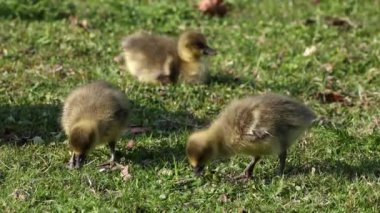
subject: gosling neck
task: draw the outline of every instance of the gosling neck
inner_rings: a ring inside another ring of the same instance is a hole
[[[178,54],[179,57],[183,64],[184,63],[192,63],[197,62],[201,60],[201,56],[200,54],[196,54],[188,49],[182,42],[178,42],[177,46],[177,50]]]
[[[230,147],[229,149],[228,143],[228,134],[229,134],[221,125],[213,124],[208,131],[210,131],[210,135],[211,139],[213,142],[213,146],[214,152],[224,156],[229,155],[231,155],[233,152]]]

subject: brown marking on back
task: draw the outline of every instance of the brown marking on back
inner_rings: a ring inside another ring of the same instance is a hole
[[[234,125],[236,128],[236,132],[239,137],[239,139],[243,139],[243,138],[246,134],[248,130],[252,124],[254,119],[253,111],[258,107],[254,106],[253,108],[245,107],[240,110],[237,114],[235,118]]]

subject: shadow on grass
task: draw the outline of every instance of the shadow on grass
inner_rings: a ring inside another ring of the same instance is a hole
[[[51,139],[59,133],[60,129],[59,123],[60,111],[59,107],[56,105],[40,104],[38,105],[17,105],[19,106],[1,105],[0,108],[0,146],[5,144],[9,144],[22,145],[26,143],[31,142],[34,137],[38,136],[45,140]]]
[[[144,105],[135,101],[130,101],[132,110],[129,120],[130,126],[140,126],[149,129],[149,130],[143,133],[153,136],[151,137],[167,136],[176,132],[180,132],[186,130],[191,130],[203,127],[208,121],[202,119],[196,118],[193,114],[188,112],[184,109],[185,110],[173,111],[168,111],[159,107],[155,106],[151,106]]]
[[[165,163],[171,163],[174,159],[179,160],[183,159],[185,156],[185,143],[187,142],[171,144],[168,138],[170,135],[186,131],[192,131],[200,128],[206,125],[209,121],[197,118],[192,114],[184,110],[174,111],[168,111],[156,106],[147,106],[135,101],[130,101],[132,110],[130,118],[130,124],[133,126],[138,126],[148,129],[140,134],[128,134],[124,137],[128,140],[133,139],[138,141],[141,136],[144,137],[148,136],[157,141],[153,146],[149,145],[139,145],[131,151],[120,150],[117,154],[119,158],[124,158],[137,164],[149,166],[161,165]]]
[[[119,158],[125,158],[126,160],[130,160],[134,164],[138,164],[142,166],[154,167],[157,166],[162,166],[166,164],[174,164],[174,161],[182,161],[185,157],[185,143],[173,146],[164,145],[157,147],[158,146],[151,147],[147,147],[142,145],[135,148],[134,150],[126,152],[123,150],[119,150],[122,152],[117,154]]]
[[[328,160],[330,161],[322,160],[316,160],[308,163],[304,165],[289,166],[286,172],[286,175],[292,175],[309,174],[314,167],[316,173],[325,174],[333,174],[340,177],[344,177],[350,179],[350,180],[360,176],[373,176],[380,177],[380,159],[370,160],[372,159],[361,159],[357,164],[353,165],[343,161],[337,160]]]
[[[216,84],[220,84],[225,85],[231,87],[238,87],[243,85],[247,85],[253,87],[253,88],[256,86],[254,81],[250,80],[251,79],[246,79],[242,77],[238,77],[230,74],[224,73],[218,73],[216,76],[215,74],[210,76],[207,82],[208,85]]]
[[[57,105],[40,104],[38,105],[20,105],[16,106],[4,105],[0,106],[0,146],[6,144],[23,145],[32,142],[34,137],[40,137],[45,141],[50,141],[55,137],[59,136],[62,131],[60,125],[60,121],[61,107]],[[136,102],[131,102],[131,107],[132,111],[130,117],[130,124],[140,126],[141,126],[150,130],[143,133],[153,136],[151,137],[166,136],[174,132],[197,128],[204,124],[206,121],[195,118],[192,114],[185,111],[176,111],[172,112],[153,106],[145,106]]]
[[[0,185],[4,183],[5,177],[5,173],[3,173],[0,169]]]
[[[33,21],[51,20],[52,21],[66,18],[75,13],[76,8],[75,4],[58,1],[40,0],[33,1],[23,0],[17,1],[7,1],[0,3],[0,19],[11,19],[18,18],[22,20]]]

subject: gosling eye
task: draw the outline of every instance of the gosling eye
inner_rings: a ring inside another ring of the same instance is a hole
[[[200,49],[206,48],[205,47],[206,45],[202,42],[196,42],[192,45],[194,46]]]

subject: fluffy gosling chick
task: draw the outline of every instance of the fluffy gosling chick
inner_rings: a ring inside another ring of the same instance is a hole
[[[128,103],[124,94],[107,82],[102,81],[98,81],[78,88],[71,92],[65,101],[61,120],[61,124],[69,140],[69,149],[72,155],[68,165],[69,168],[79,168],[88,152],[97,145],[108,144],[111,154],[110,162],[114,162],[116,140],[121,136],[122,130],[126,127],[128,114]]]
[[[130,73],[140,81],[144,82],[159,83],[174,83],[178,82],[191,83],[201,83],[205,81],[207,77],[207,68],[203,56],[208,55],[215,55],[217,51],[208,46],[204,35],[198,32],[192,31],[186,31],[181,34],[178,40],[170,37],[149,34],[144,32],[137,33],[130,35],[123,39],[122,45],[124,50],[124,55],[126,66]]]
[[[186,150],[188,159],[196,174],[200,175],[207,161],[219,157],[226,157],[238,154],[246,154],[252,156],[252,160],[245,169],[243,174],[236,178],[251,178],[256,164],[263,155],[277,154],[279,157],[279,172],[283,174],[287,154],[287,150],[291,145],[313,122],[317,116],[308,108],[304,105],[288,97],[272,94],[265,94],[263,95],[253,96],[238,100],[232,102],[207,129],[196,132],[191,135],[188,140]]]

